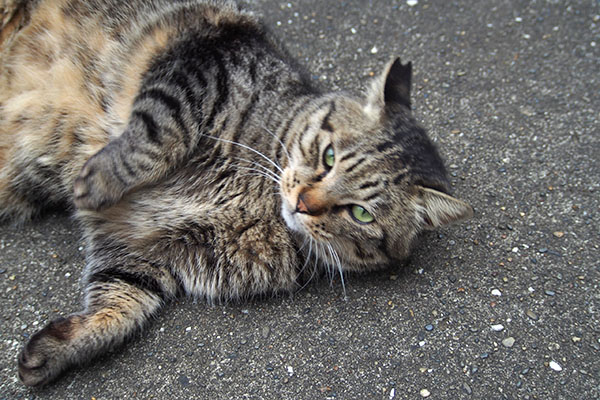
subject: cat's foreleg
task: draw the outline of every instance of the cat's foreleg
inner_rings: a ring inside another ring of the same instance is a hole
[[[118,202],[123,195],[135,188],[156,182],[187,159],[196,149],[204,123],[202,105],[202,99],[205,94],[204,83],[200,83],[198,78],[166,62],[165,65],[160,64],[151,71],[135,99],[127,126],[124,132],[86,162],[74,184],[74,203],[81,209],[96,210],[108,207]]]
[[[103,269],[90,274],[86,290],[84,311],[51,321],[48,325],[31,337],[18,358],[18,369],[19,377],[24,384],[30,386],[43,385],[51,381],[71,366],[81,364],[121,344],[130,336],[141,328],[153,314],[157,312],[166,298],[174,295],[176,283],[168,273],[148,273],[152,266],[138,266],[133,268],[113,267]]]
[[[138,122],[130,125],[121,137],[113,140],[85,163],[79,175],[74,182],[74,203],[79,209],[98,210],[106,208],[117,203],[124,195],[137,187],[141,187],[157,180],[166,175],[169,170],[183,158],[182,149],[173,148],[169,150],[161,147],[158,143],[150,143],[138,137],[145,134],[139,131],[146,129],[158,129],[154,126],[150,127],[146,122]],[[134,116],[131,118],[142,118]]]

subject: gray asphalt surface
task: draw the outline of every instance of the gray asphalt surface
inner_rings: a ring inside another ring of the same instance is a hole
[[[439,145],[447,161],[457,195],[469,201],[477,210],[473,221],[425,236],[407,265],[379,273],[347,276],[347,301],[338,280],[317,282],[292,297],[260,299],[244,304],[212,306],[183,299],[171,305],[134,341],[84,368],[67,373],[60,381],[42,390],[28,390],[17,381],[15,358],[28,337],[52,318],[79,310],[80,291],[78,279],[83,263],[78,226],[67,216],[54,215],[23,227],[0,226],[0,399],[26,398],[95,399],[139,398],[258,399],[419,399],[428,396],[432,399],[592,399],[600,397],[600,264],[598,260],[600,184],[600,5],[596,0],[566,1],[416,1],[413,7],[406,1],[293,1],[254,0],[255,8],[264,13],[270,26],[324,85],[358,93],[394,54],[414,62],[413,99],[416,114]]]

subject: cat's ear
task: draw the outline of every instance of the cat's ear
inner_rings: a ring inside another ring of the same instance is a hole
[[[391,64],[386,74],[384,89],[384,101],[386,106],[397,104],[403,105],[409,108],[411,107],[410,96],[412,73],[412,63],[410,62],[404,65],[401,63],[400,58],[396,58]]]
[[[473,217],[473,210],[470,205],[458,199],[434,189],[418,186],[419,193],[424,211],[425,225],[427,229],[432,229],[440,227],[467,219]]]
[[[388,64],[379,78],[374,81],[368,93],[366,110],[369,112],[380,112],[387,108],[390,108],[399,105],[411,108],[410,96],[412,73],[412,63],[402,64],[399,57],[388,63]]]

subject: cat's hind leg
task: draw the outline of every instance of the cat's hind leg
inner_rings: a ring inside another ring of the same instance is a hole
[[[20,222],[29,220],[51,205],[57,205],[64,202],[64,194],[61,193],[56,174],[38,165],[30,160],[28,155],[19,158],[19,153],[14,152],[15,145],[8,142],[10,138],[6,135],[2,136],[2,127],[0,127],[0,221],[6,220]]]
[[[27,221],[52,207],[67,207],[69,193],[65,189],[56,166],[61,162],[50,154],[44,154],[45,148],[38,143],[31,145],[35,139],[27,130],[19,133],[21,137],[21,143],[17,142],[17,135],[5,131],[6,125],[0,121],[0,221],[6,220],[18,222]],[[29,144],[28,148],[23,143]],[[0,118],[4,117],[0,113]]]
[[[85,307],[84,311],[51,321],[48,325],[31,337],[18,358],[18,371],[20,380],[26,385],[31,386],[43,385],[53,380],[69,367],[83,363],[121,344],[144,325],[159,309],[166,299],[174,295],[176,291],[176,283],[170,274],[155,266],[142,262],[129,265],[123,264],[90,271],[85,296]]]

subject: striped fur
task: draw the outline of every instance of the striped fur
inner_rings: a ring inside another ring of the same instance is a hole
[[[88,249],[84,276],[85,296],[83,311],[52,322],[32,337],[19,356],[19,378],[28,386],[48,383],[68,367],[79,364],[119,344],[143,326],[165,302],[181,293],[213,301],[241,299],[260,294],[295,290],[321,270],[332,273],[373,270],[406,257],[418,232],[469,217],[471,207],[449,195],[444,166],[434,146],[410,113],[410,64],[390,63],[364,99],[319,91],[253,15],[226,1],[118,0],[1,1],[0,60],[0,218],[22,221],[57,203],[74,211],[83,228]],[[375,220],[362,223],[352,210],[365,209]]]

